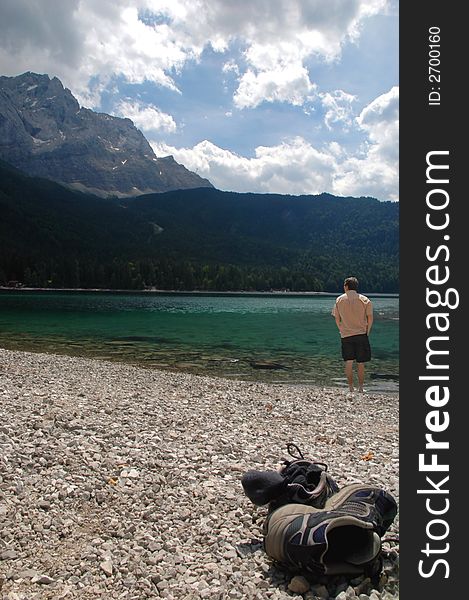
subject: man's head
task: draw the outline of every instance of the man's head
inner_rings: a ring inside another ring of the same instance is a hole
[[[357,291],[358,289],[358,279],[355,277],[349,277],[344,280],[344,289],[347,291],[353,290]]]

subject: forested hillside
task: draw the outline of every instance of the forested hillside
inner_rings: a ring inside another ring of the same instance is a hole
[[[313,196],[231,193],[208,188],[174,191],[131,198],[101,198],[72,191],[50,181],[25,176],[5,163],[0,163],[0,284],[14,280],[33,287],[71,287],[129,289],[155,288],[186,290],[256,290],[287,289],[293,291],[339,291],[345,275],[355,274],[360,280],[362,290],[378,292],[398,292],[398,203],[379,202],[372,198],[340,198],[325,194]]]

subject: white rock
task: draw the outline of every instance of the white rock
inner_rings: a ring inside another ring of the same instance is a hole
[[[47,575],[41,575],[39,574],[32,577],[31,582],[40,584],[47,585],[54,583],[54,579],[50,577]]]
[[[101,570],[108,576],[112,576],[113,572],[113,566],[112,561],[108,560],[106,560],[102,562],[101,561],[100,566]]]

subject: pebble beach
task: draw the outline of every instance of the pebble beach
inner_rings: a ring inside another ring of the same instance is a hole
[[[0,597],[5,600],[188,599],[288,599],[389,600],[399,597],[399,513],[385,537],[383,570],[377,579],[293,575],[273,564],[262,548],[262,526],[268,509],[254,506],[244,494],[240,481],[247,469],[276,469],[287,456],[286,445],[293,441],[307,458],[325,463],[339,487],[356,481],[382,487],[399,500],[398,396],[394,394],[356,394],[350,400],[341,389],[287,384],[256,383],[158,370],[102,360],[4,350],[0,348]]]

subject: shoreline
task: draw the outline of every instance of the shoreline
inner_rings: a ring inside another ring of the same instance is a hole
[[[0,286],[0,293],[5,292],[22,292],[67,293],[90,293],[94,294],[98,293],[109,294],[176,295],[201,296],[227,296],[278,297],[307,297],[311,296],[330,297],[337,297],[342,292],[317,292],[313,291],[301,292],[296,292],[276,290],[268,291],[216,291],[194,290],[162,290],[158,289],[136,290],[97,288],[44,288],[16,287]],[[367,296],[378,298],[399,298],[399,293],[362,292]]]
[[[32,599],[106,600],[110,598],[224,599],[292,598],[288,588],[292,575],[276,568],[259,545],[267,509],[253,506],[243,493],[239,478],[249,469],[275,469],[286,456],[286,443],[295,442],[307,458],[325,462],[340,487],[358,481],[385,488],[399,500],[399,404],[397,396],[378,394],[357,395],[351,400],[334,388],[248,382],[142,368],[126,364],[93,359],[15,351],[0,349],[0,442],[3,450],[0,456],[0,587],[3,595]],[[365,598],[374,597],[369,579],[336,577],[310,580],[307,597],[333,598],[350,587]],[[377,587],[383,600],[398,599],[398,546],[391,542],[383,577]],[[386,536],[397,537],[399,529],[398,516]]]
[[[330,383],[321,383],[312,381],[294,380],[280,380],[278,381],[262,378],[257,370],[258,377],[247,378],[240,375],[232,376],[225,374],[195,372],[192,368],[183,368],[171,365],[165,366],[148,364],[144,362],[134,361],[126,361],[119,358],[114,358],[88,355],[84,354],[73,354],[66,352],[60,353],[56,351],[48,351],[44,349],[25,348],[25,349],[6,347],[0,341],[0,351],[4,350],[11,352],[29,353],[49,356],[52,357],[69,357],[120,365],[119,364],[131,366],[146,370],[167,373],[180,374],[185,374],[197,377],[207,377],[228,382],[236,382],[249,384],[256,383],[279,386],[285,385],[299,388],[326,389],[334,390],[339,393],[345,392],[347,386],[345,377],[343,377],[344,385],[334,385]],[[369,376],[368,383],[365,381],[365,389],[369,394],[399,397],[399,379],[396,388],[390,389],[370,389],[370,385],[374,378]],[[264,373],[271,373],[267,369]],[[386,381],[394,381],[394,379],[390,379]]]

